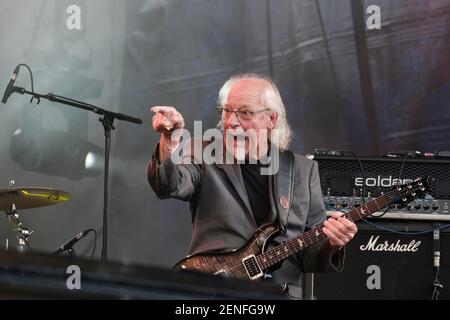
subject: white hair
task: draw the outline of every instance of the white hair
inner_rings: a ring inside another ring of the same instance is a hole
[[[222,107],[227,101],[229,92],[232,86],[237,82],[244,79],[256,79],[264,81],[267,85],[261,97],[262,102],[265,107],[269,108],[278,114],[277,120],[273,129],[278,129],[273,131],[273,143],[282,151],[287,149],[290,143],[292,135],[292,132],[287,121],[286,112],[280,93],[273,80],[272,80],[267,76],[255,73],[247,73],[231,76],[225,83],[220,90],[217,103]],[[218,127],[223,129],[221,121],[219,122]]]

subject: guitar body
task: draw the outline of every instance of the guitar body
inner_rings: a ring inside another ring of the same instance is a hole
[[[266,224],[257,229],[257,230],[250,240],[242,247],[229,252],[221,253],[201,253],[192,255],[185,258],[180,261],[174,266],[174,270],[178,271],[185,270],[195,271],[239,279],[256,279],[254,275],[249,275],[245,268],[243,266],[243,261],[245,261],[247,257],[253,256],[257,256],[265,251],[270,240],[279,234],[279,227],[275,224]],[[261,277],[260,274],[257,278]]]

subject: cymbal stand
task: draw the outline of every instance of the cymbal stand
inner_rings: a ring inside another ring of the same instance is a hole
[[[22,226],[22,224],[19,218],[19,215],[16,209],[16,205],[12,202],[11,209],[5,211],[8,218],[13,227],[13,230],[16,234],[16,236],[18,240],[18,251],[21,252],[25,252],[27,248],[29,252],[28,237],[35,231],[30,231],[30,230]]]

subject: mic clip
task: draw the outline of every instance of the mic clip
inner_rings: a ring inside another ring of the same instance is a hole
[[[40,104],[40,97],[33,95],[30,100],[29,102],[32,103],[35,98],[37,102],[36,103],[37,105]]]

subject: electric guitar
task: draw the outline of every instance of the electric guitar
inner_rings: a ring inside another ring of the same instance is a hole
[[[265,224],[257,229],[257,230],[250,240],[243,246],[230,252],[220,253],[201,253],[188,256],[180,261],[174,266],[174,271],[186,270],[195,271],[239,279],[255,280],[263,277],[266,271],[280,265],[281,262],[308,247],[320,241],[326,237],[322,230],[322,225],[306,232],[299,236],[270,249],[266,251],[269,241],[279,233],[279,226],[275,224]],[[368,216],[377,211],[395,203],[405,205],[415,198],[429,191],[428,178],[418,178],[414,182],[404,185],[394,186],[392,190],[344,214],[343,217],[354,222]]]

